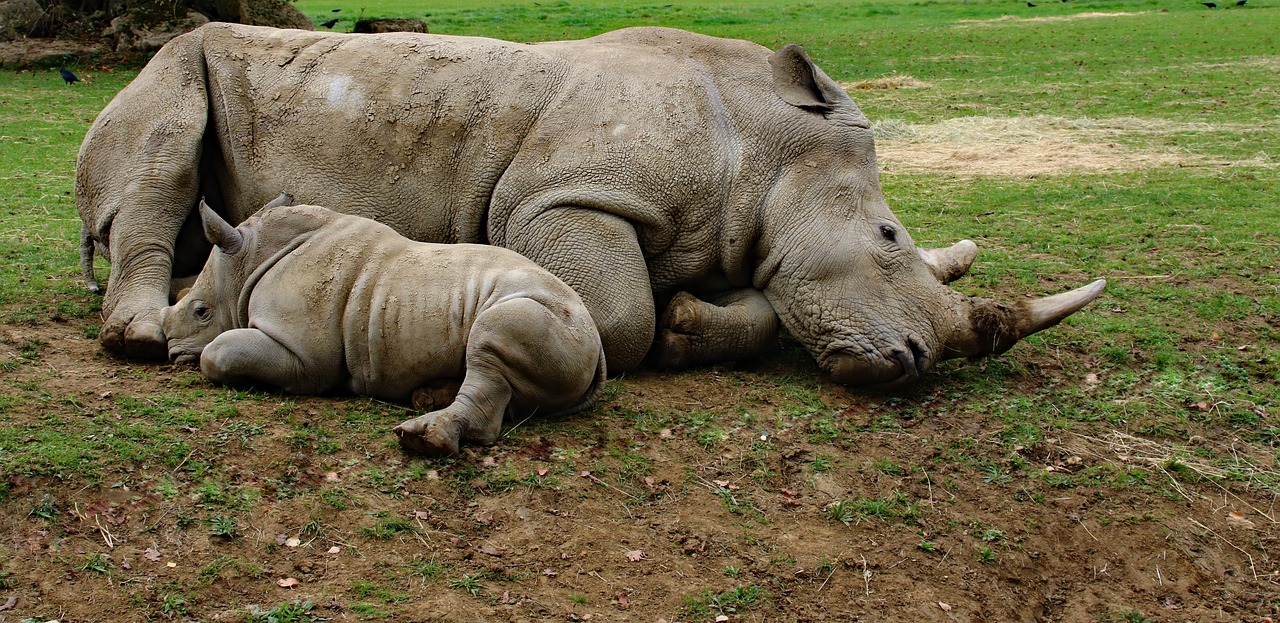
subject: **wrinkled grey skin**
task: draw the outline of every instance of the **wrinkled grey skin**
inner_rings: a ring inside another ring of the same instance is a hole
[[[843,91],[792,44],[774,53],[756,44],[658,28],[629,28],[580,41],[519,44],[486,39],[418,34],[348,35],[211,24],[171,41],[98,117],[82,145],[77,166],[76,199],[87,233],[109,249],[113,272],[105,298],[102,343],[109,352],[132,357],[162,356],[165,339],[157,320],[174,277],[196,272],[204,258],[195,206],[201,193],[233,224],[242,221],[283,187],[299,200],[373,218],[418,241],[491,244],[515,250],[556,274],[582,296],[600,331],[611,371],[628,371],[648,356],[664,365],[678,367],[749,356],[771,346],[781,323],[840,383],[908,385],[940,359],[1002,352],[1026,335],[1054,324],[1100,295],[1103,282],[1043,300],[1004,304],[965,296],[943,285],[966,271],[977,249],[968,240],[946,249],[918,249],[881,194],[869,121]]]
[[[199,363],[202,372],[214,382],[271,385],[292,393],[315,394],[339,389],[390,401],[407,402],[432,411],[398,425],[395,430],[405,448],[433,455],[455,454],[462,439],[487,444],[497,440],[504,414],[567,414],[588,407],[597,397],[605,379],[605,359],[596,327],[578,295],[556,277],[512,251],[491,246],[430,244],[410,241],[378,222],[313,206],[271,207],[234,228],[201,204],[206,232],[216,247],[192,288],[178,303],[161,311],[161,325],[168,338],[169,356],[175,363]]]

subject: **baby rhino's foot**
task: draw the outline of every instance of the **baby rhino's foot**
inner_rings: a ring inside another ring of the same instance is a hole
[[[401,445],[407,450],[430,456],[442,457],[458,454],[463,425],[451,414],[446,411],[436,411],[406,421],[395,427],[394,432],[398,437]]]
[[[411,404],[414,409],[423,412],[429,412],[444,409],[454,402],[460,389],[461,381],[454,379],[437,379],[415,390],[411,397]]]

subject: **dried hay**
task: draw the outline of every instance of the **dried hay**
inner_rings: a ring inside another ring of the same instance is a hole
[[[1003,23],[1046,22],[1058,22],[1100,18],[1134,16],[1141,15],[1149,12],[1089,12],[1063,16],[1024,17],[1008,15],[997,18],[982,20],[959,20],[957,24],[953,25],[954,28],[965,28],[977,26],[985,26]]]
[[[841,87],[847,90],[885,90],[911,88],[925,88],[934,86],[930,83],[919,80],[909,75],[901,74],[895,74],[881,78],[844,83],[840,83]]]
[[[911,124],[896,120],[880,121],[873,126],[878,145],[877,154],[885,172],[941,172],[962,175],[997,176],[1036,176],[1091,172],[1124,171],[1166,165],[1190,166],[1244,164],[1256,166],[1275,166],[1268,158],[1226,163],[1206,163],[1194,155],[1171,152],[1137,151],[1114,142],[1116,137],[1126,134],[1158,135],[1218,131],[1248,132],[1251,128],[1241,124],[1182,123],[1136,118],[1074,119],[1046,116],[1018,117],[992,117],[977,116],[948,119],[935,124]]]

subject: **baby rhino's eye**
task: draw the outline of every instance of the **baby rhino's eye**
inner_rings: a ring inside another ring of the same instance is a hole
[[[891,241],[896,241],[896,232],[894,228],[890,226],[886,225],[882,225],[879,229],[881,234],[886,240]]]

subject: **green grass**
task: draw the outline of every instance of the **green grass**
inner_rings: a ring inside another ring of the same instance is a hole
[[[195,372],[139,366],[119,367],[121,380],[159,378],[160,392],[99,397],[113,381],[71,376],[61,344],[16,332],[0,334],[0,503],[14,520],[55,531],[86,503],[69,492],[127,488],[162,500],[145,521],[230,548],[259,542],[252,510],[291,500],[293,528],[319,518],[356,542],[415,547],[442,528],[468,533],[496,529],[459,515],[465,525],[421,526],[402,507],[424,499],[423,509],[507,494],[557,500],[557,508],[587,495],[615,496],[611,512],[643,514],[691,498],[663,450],[691,445],[697,462],[742,472],[722,475],[744,489],[719,491],[705,510],[747,527],[764,560],[791,555],[775,548],[772,527],[813,520],[828,528],[910,532],[905,547],[988,570],[1022,562],[1020,523],[946,530],[947,497],[979,493],[1033,509],[1067,492],[1100,501],[1115,492],[1144,515],[1143,496],[1182,503],[1182,488],[1269,497],[1280,492],[1280,225],[1276,73],[1280,68],[1280,11],[1260,0],[1248,9],[1203,10],[1198,4],[1132,0],[1043,1],[1034,11],[1013,0],[912,0],[768,2],[552,1],[534,2],[338,2],[302,0],[296,5],[318,22],[342,5],[338,30],[349,30],[354,16],[429,16],[432,32],[535,41],[589,36],[625,25],[664,25],[778,45],[797,42],[838,82],[912,75],[927,87],[850,91],[873,122],[927,125],[961,117],[1054,119],[1064,127],[1117,127],[1101,135],[1119,149],[1176,153],[1188,163],[1109,172],[990,176],[893,171],[880,179],[890,205],[922,246],[974,239],[982,250],[972,272],[954,286],[967,294],[1005,298],[1055,292],[1104,276],[1110,285],[1098,303],[997,359],[947,362],[901,397],[854,391],[834,395],[810,368],[800,375],[717,368],[716,380],[740,389],[741,400],[724,408],[683,399],[637,401],[623,383],[610,383],[603,408],[555,421],[531,420],[488,453],[545,451],[536,463],[513,459],[485,467],[474,455],[440,463],[387,457],[388,429],[407,415],[398,407],[357,399],[316,404],[270,394],[213,389]],[[92,119],[138,70],[73,66],[86,82],[66,88],[53,70],[0,71],[0,323],[21,328],[69,323],[78,337],[95,340],[101,299],[82,290],[77,252],[79,223],[72,197],[76,151]],[[446,588],[490,601],[487,570],[416,550],[396,563],[405,585],[358,583],[345,598],[353,616],[396,619],[406,613],[401,590]],[[195,564],[190,586],[158,591],[151,602],[165,618],[208,618],[210,584],[248,578],[271,587],[270,575],[238,554]],[[688,588],[683,616],[702,621],[770,606],[763,588]],[[834,505],[775,512],[778,490],[810,487],[816,480],[846,488]],[[119,560],[84,548],[62,560],[63,568],[100,582],[123,574]],[[251,621],[316,621],[334,617],[309,602],[290,602],[248,614]],[[862,459],[870,439],[903,435],[927,439],[912,457]],[[1073,441],[1104,455],[1143,457],[1125,464],[1103,461],[1046,471]],[[236,472],[245,457],[279,451],[269,473]],[[715,563],[732,582],[755,580],[769,571]],[[1131,16],[1031,22],[1028,17],[1066,17],[1085,12],[1126,12]],[[967,425],[922,433],[910,427],[941,420]],[[561,603],[605,603],[574,588]],[[759,583],[781,591],[792,566]],[[26,481],[75,483],[72,490],[42,486],[29,493]],[[1118,610],[1107,620],[1144,620],[1138,610]],[[27,581],[1,569],[0,588]],[[952,551],[956,536],[972,541]],[[110,267],[98,259],[100,281]]]

